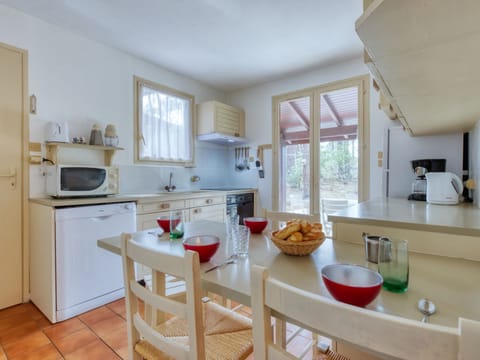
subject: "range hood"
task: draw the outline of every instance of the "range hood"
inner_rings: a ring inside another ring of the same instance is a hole
[[[198,134],[197,139],[198,141],[202,141],[209,142],[222,145],[237,145],[244,144],[249,142],[247,138],[242,137],[238,137],[221,133],[215,132],[211,133],[199,135]]]

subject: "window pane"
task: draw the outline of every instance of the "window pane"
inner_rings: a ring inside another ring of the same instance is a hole
[[[303,97],[301,98],[290,99],[280,103],[280,142],[281,146],[280,157],[280,210],[295,213],[310,213],[310,117],[310,97]]]
[[[338,90],[322,93],[320,97],[320,189],[322,220],[326,234],[331,236],[331,229],[327,219],[328,214],[336,212],[352,203],[357,203],[358,197],[358,87],[349,87]]]
[[[139,160],[150,160],[174,162],[192,162],[193,158],[192,143],[192,99],[187,97],[182,97],[141,83],[139,94],[139,131],[141,140],[139,144]]]

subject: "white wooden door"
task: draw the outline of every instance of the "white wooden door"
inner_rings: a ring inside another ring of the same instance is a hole
[[[22,192],[23,188],[22,179],[23,170],[22,165],[24,102],[25,87],[23,64],[25,53],[4,45],[0,44],[0,176],[0,226],[1,230],[0,241],[0,309],[22,302]]]

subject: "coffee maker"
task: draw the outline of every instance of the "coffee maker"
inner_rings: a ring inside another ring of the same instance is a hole
[[[414,173],[416,177],[412,184],[412,193],[408,196],[408,200],[426,201],[427,184],[426,173],[429,172],[445,172],[446,164],[446,159],[420,159],[416,160],[412,160],[411,163]]]

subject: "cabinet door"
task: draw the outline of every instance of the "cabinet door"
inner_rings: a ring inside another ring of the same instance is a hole
[[[225,221],[226,205],[224,204],[219,204],[215,205],[190,208],[190,221],[201,220],[209,220],[223,222]]]
[[[235,108],[224,104],[217,103],[215,110],[215,131],[221,133],[228,134],[234,136],[241,137],[245,136],[244,123],[244,112],[240,109]]]
[[[147,214],[143,214],[137,215],[137,231],[138,231],[157,228],[159,226],[156,220],[158,217],[163,216],[169,216],[169,211],[164,211],[166,212],[160,212]]]

